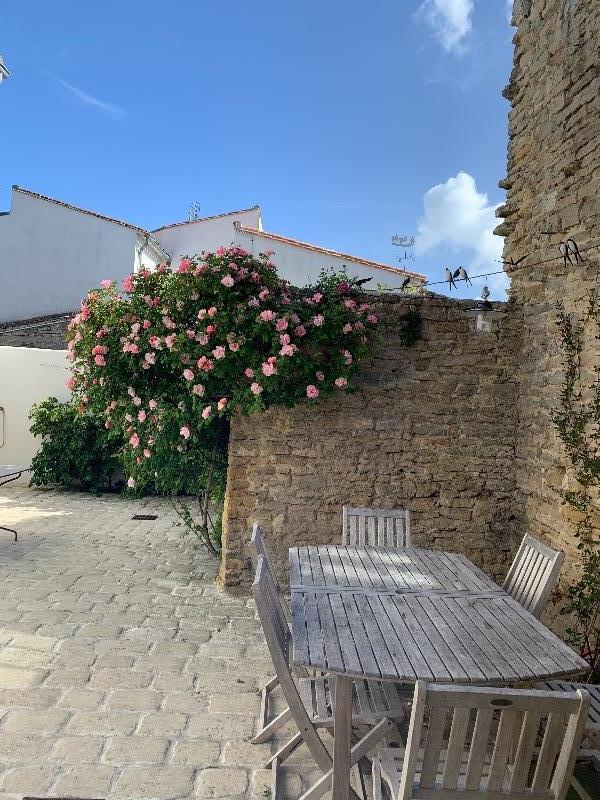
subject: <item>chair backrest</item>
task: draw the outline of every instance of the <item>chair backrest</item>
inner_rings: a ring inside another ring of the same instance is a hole
[[[525,535],[509,570],[503,586],[505,591],[537,618],[541,617],[551,593],[557,585],[560,576],[560,572],[564,559],[564,553],[551,548],[529,535]]]
[[[583,732],[589,704],[589,695],[583,690],[572,693],[434,685],[419,681],[416,686],[402,772],[397,800],[410,800],[414,797],[439,798],[443,800],[464,800],[468,797],[495,800],[565,800]]]
[[[372,508],[357,508],[343,505],[343,521],[342,544],[352,546],[371,546],[405,548],[411,546],[410,523],[410,512],[405,509],[396,509],[392,510]]]
[[[257,566],[259,557],[262,555],[266,563],[280,599],[280,604],[288,623],[292,620],[288,605],[284,598],[284,594],[279,583],[275,577],[271,561],[267,550],[265,546],[262,534],[262,529],[259,523],[254,523],[252,527],[252,532],[250,541],[254,555],[253,562],[255,567]]]
[[[271,658],[279,683],[298,729],[317,763],[324,771],[331,767],[331,759],[320,738],[303,704],[290,667],[290,645],[291,637],[290,628],[283,610],[276,584],[268,562],[263,555],[258,555],[257,567],[252,589],[257,609]]]

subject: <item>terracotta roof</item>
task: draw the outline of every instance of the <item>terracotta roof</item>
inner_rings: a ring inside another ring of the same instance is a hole
[[[215,215],[200,218],[193,220],[186,220],[166,225],[153,230],[154,233],[165,229],[184,225],[193,224],[197,222],[202,222],[229,216],[233,216],[255,210],[260,210],[260,206],[256,205],[255,206],[248,208],[230,212],[227,212]]]
[[[356,263],[390,272],[396,275],[409,276],[422,282],[426,282],[426,276],[422,274],[398,268],[349,254],[343,253],[327,248],[315,245],[297,240],[277,234],[267,232],[237,224],[235,226],[237,230],[250,235],[257,236],[287,244],[300,248],[336,257],[347,259]]]
[[[135,225],[86,209],[65,202],[18,186],[17,184],[12,186],[13,191],[18,192],[48,202],[95,217],[102,220],[125,227],[140,233],[148,237],[149,241],[166,257],[170,257],[158,242],[152,237],[151,233],[145,229]]]

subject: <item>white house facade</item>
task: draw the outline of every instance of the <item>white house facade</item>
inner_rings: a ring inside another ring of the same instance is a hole
[[[144,229],[17,187],[13,187],[10,212],[0,214],[0,323],[52,315],[76,309],[89,289],[97,286],[104,277],[120,280],[143,265],[151,269],[170,256]]]

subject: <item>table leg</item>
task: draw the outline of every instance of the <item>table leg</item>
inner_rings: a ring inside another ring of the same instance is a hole
[[[336,678],[334,724],[333,780],[332,791],[332,800],[350,800],[351,746],[353,678],[339,675]]]
[[[17,538],[17,531],[13,529],[4,526],[0,526],[0,530],[2,530],[13,533],[15,538],[14,539],[15,543],[18,539]]]
[[[21,477],[22,471],[17,474],[4,480],[0,484],[2,486],[17,479]],[[17,540],[17,531],[13,529],[4,526],[0,526],[0,530],[5,530],[5,531],[13,533],[15,538],[14,539],[15,543]]]

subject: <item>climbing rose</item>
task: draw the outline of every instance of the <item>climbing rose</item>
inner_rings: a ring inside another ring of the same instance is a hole
[[[234,285],[234,280],[232,276],[228,275],[225,275],[221,280],[221,284],[227,287],[230,287]]]
[[[271,376],[277,373],[276,366],[272,363],[268,362],[264,362],[261,367],[262,371],[265,376]]]
[[[220,345],[219,344],[212,352],[213,356],[217,359],[221,359],[225,357],[226,353],[225,347]]]
[[[251,384],[250,389],[253,394],[258,395],[263,391],[263,387],[259,384],[255,382]]]
[[[340,388],[347,386],[347,379],[343,377],[337,377],[334,382],[337,387]]]
[[[311,384],[306,387],[306,394],[309,399],[313,399],[319,396],[319,391],[317,387]]]
[[[254,371],[252,368],[248,367],[245,369],[245,373],[246,377],[251,378],[254,376]]]
[[[212,410],[212,406],[210,405],[206,407],[205,407],[202,412],[202,416],[205,420],[208,419],[211,414]]]
[[[133,477],[129,477],[127,481],[127,486],[130,488],[134,488],[136,484],[135,480]]]
[[[312,322],[314,326],[318,327],[322,326],[325,320],[324,316],[320,314],[318,315],[317,315],[313,318]]]
[[[225,407],[227,403],[227,398],[221,398],[218,402],[217,406],[219,411],[222,411]]]
[[[101,281],[100,286],[104,289],[108,289],[112,287],[113,283],[111,280],[105,279]]]
[[[276,316],[274,311],[270,310],[266,310],[262,311],[259,316],[262,321],[272,321]]]
[[[180,430],[180,434],[185,440],[189,439],[191,432],[189,428],[190,427],[183,425]]]
[[[178,269],[178,272],[182,273],[186,273],[190,271],[191,263],[192,262],[188,259],[182,259],[180,262]]]
[[[192,370],[188,368],[183,371],[183,377],[187,380],[193,380],[194,376],[194,374]]]
[[[134,448],[138,448],[140,441],[139,436],[135,433],[133,433],[129,440],[130,445]]]
[[[138,413],[138,419],[140,422],[144,422],[146,419],[146,414],[145,410],[141,409]]]
[[[157,405],[157,401],[155,399],[151,399],[148,404],[151,410],[152,409],[156,409],[158,404]]]
[[[195,384],[192,389],[193,393],[199,396],[201,396],[204,394],[205,390],[204,386],[201,384]]]

